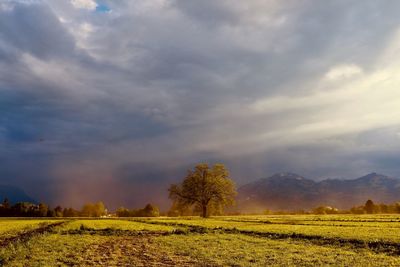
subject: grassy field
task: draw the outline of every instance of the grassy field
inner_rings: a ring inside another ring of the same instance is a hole
[[[43,228],[53,224],[61,222],[60,220],[49,220],[27,219],[14,219],[8,220],[4,219],[0,219],[0,243],[12,238],[17,237],[25,233],[27,233],[37,229]]]
[[[191,217],[177,218],[93,219],[38,220],[8,219],[0,219],[0,265],[9,266],[330,266],[400,266],[400,215],[326,215],[322,216],[306,215],[290,215],[270,216],[244,216],[216,217],[205,219]]]

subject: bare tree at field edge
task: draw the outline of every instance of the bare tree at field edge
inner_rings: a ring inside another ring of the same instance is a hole
[[[202,163],[195,166],[194,170],[189,170],[187,175],[181,185],[172,184],[169,189],[169,196],[172,200],[177,202],[182,205],[188,206],[192,206],[194,205],[201,210],[201,217],[208,217],[208,210],[210,206],[223,208],[228,205],[232,205],[234,202],[234,198],[237,193],[234,182],[230,178],[228,172],[223,164],[215,164],[211,169],[206,163]]]

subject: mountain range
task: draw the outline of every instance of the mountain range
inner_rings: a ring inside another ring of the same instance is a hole
[[[0,202],[1,204],[6,197],[11,203],[24,202],[38,203],[36,201],[28,195],[21,189],[17,187],[8,185],[0,185]]]
[[[238,190],[237,207],[240,211],[255,212],[259,212],[266,209],[287,211],[302,210],[307,210],[324,205],[334,207],[340,209],[348,209],[354,206],[363,205],[369,198],[376,203],[392,203],[400,200],[400,179],[387,176],[375,173],[371,173],[359,178],[350,180],[334,179],[328,179],[320,181],[315,181],[293,173],[279,173],[267,178],[263,178],[253,182],[241,186]]]
[[[320,181],[315,181],[293,173],[285,173],[276,173],[270,177],[260,179],[242,186],[238,188],[238,195],[236,201],[238,210],[244,212],[261,212],[267,209],[285,211],[308,210],[321,206],[329,206],[341,209],[349,209],[352,207],[362,205],[369,199],[373,200],[376,203],[392,203],[400,201],[400,179],[391,177],[376,173],[372,173],[356,179],[328,179]],[[24,202],[38,203],[33,198],[28,195],[21,189],[17,187],[8,185],[0,185],[0,203],[7,197],[11,203]]]

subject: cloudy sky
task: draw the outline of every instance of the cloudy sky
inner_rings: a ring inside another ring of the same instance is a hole
[[[218,0],[133,0],[0,0],[0,183],[20,186],[35,198],[52,203],[79,206],[86,201],[104,200],[111,208],[120,205],[139,207],[150,201],[166,208],[167,185],[182,179],[188,169],[198,162],[221,162],[226,164],[238,185],[282,171],[294,172],[316,180],[330,177],[355,178],[373,171],[400,177],[400,0],[330,0],[326,1],[292,0]]]

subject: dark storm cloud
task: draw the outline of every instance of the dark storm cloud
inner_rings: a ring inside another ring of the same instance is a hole
[[[280,171],[290,171],[317,179],[325,177],[354,177],[370,171],[399,175],[394,147],[398,147],[400,114],[395,110],[399,103],[397,72],[400,68],[397,49],[400,4],[396,1],[192,1],[100,1],[110,12],[96,12],[96,3],[91,0],[72,1],[7,1],[0,4],[0,172],[1,182],[22,185],[37,198],[79,206],[85,201],[102,199],[111,205],[139,206],[148,200],[166,206],[166,187],[172,182],[182,178],[187,168],[200,161],[225,162],[239,184]]]
[[[72,38],[60,24],[60,22],[47,5],[41,4],[26,5],[22,4],[16,4],[11,12],[2,12],[2,16],[0,18],[0,29],[2,40],[11,46],[21,51],[30,53],[37,57],[62,57],[71,54],[71,52],[74,48],[75,44]]]

